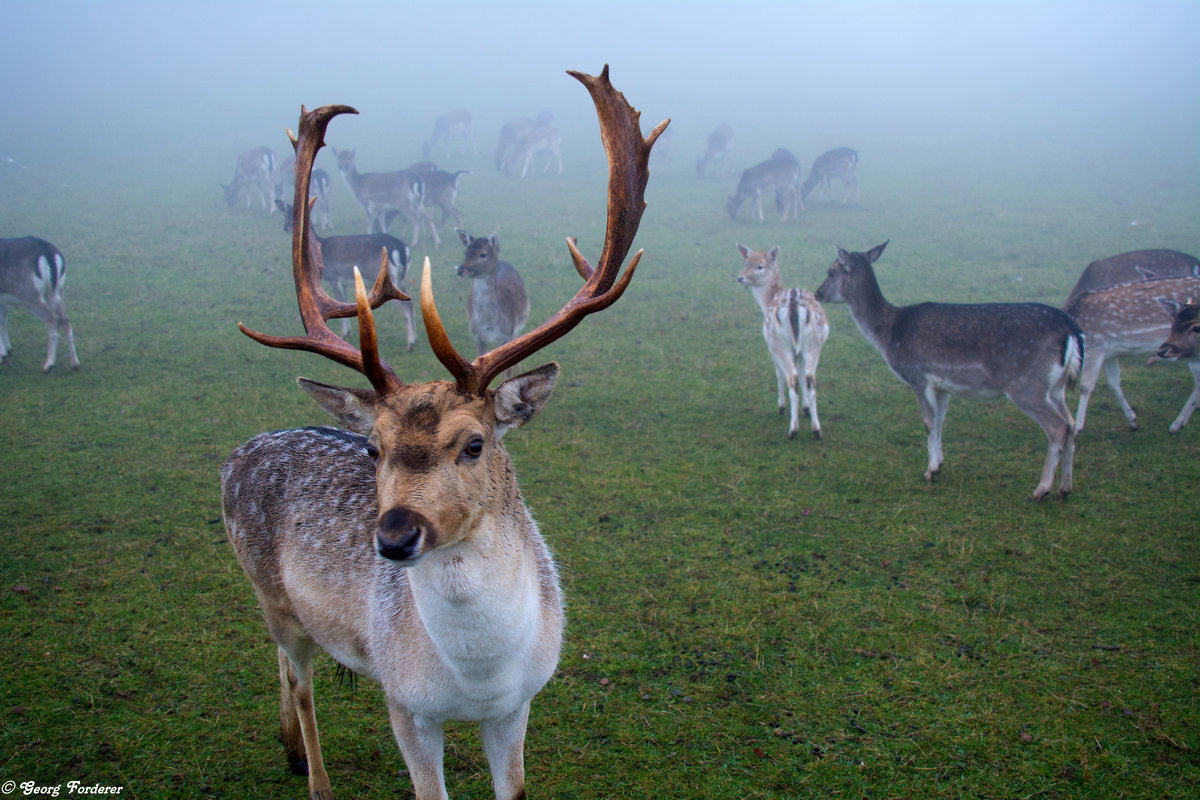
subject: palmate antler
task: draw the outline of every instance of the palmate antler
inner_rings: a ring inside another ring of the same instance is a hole
[[[535,329],[468,362],[453,349],[433,300],[429,261],[425,260],[421,286],[421,307],[428,339],[436,356],[454,378],[461,392],[482,395],[495,376],[570,332],[587,315],[604,309],[619,299],[632,278],[641,255],[639,250],[618,280],[622,264],[631,247],[646,205],[643,194],[649,177],[648,162],[652,146],[670,121],[665,119],[643,140],[640,129],[640,115],[610,83],[607,64],[599,77],[569,70],[592,94],[609,163],[607,221],[605,239],[597,268],[593,268],[576,247],[576,238],[566,239],[574,266],[586,283],[562,309]],[[324,355],[367,376],[381,398],[404,387],[392,369],[379,358],[371,310],[390,299],[408,299],[388,280],[385,253],[380,273],[368,298],[360,288],[357,305],[340,303],[326,294],[320,284],[322,265],[309,222],[311,203],[306,202],[313,162],[331,118],[342,113],[358,113],[348,106],[327,106],[301,114],[299,139],[292,139],[296,148],[296,190],[293,257],[297,294],[307,337],[272,337],[238,326],[243,332],[267,346],[306,350]],[[330,319],[355,314],[359,316],[361,352],[335,335],[325,323]]]
[[[591,76],[575,71],[567,71],[589,90],[596,107],[609,164],[607,227],[598,267],[594,269],[577,249],[575,237],[568,238],[567,243],[576,269],[586,283],[562,309],[537,328],[482,355],[469,363],[452,348],[435,308],[427,260],[421,283],[421,306],[429,341],[437,357],[455,379],[461,391],[481,395],[495,376],[568,333],[587,315],[604,309],[619,299],[632,278],[642,252],[636,254],[618,283],[617,277],[637,231],[645,207],[644,192],[649,177],[648,160],[653,144],[670,122],[666,119],[653,129],[647,138],[642,139],[639,122],[640,115],[612,85],[606,64],[600,76]]]
[[[299,123],[299,137],[287,131],[296,153],[293,235],[292,248],[294,279],[301,316],[307,336],[301,337],[277,337],[255,332],[239,322],[239,330],[259,342],[272,347],[304,350],[317,353],[364,374],[380,395],[390,394],[404,385],[378,355],[373,319],[369,309],[376,308],[391,299],[410,300],[391,281],[386,250],[382,250],[380,270],[367,301],[368,310],[363,315],[357,303],[343,303],[333,298],[324,290],[321,281],[324,268],[320,248],[311,229],[310,218],[314,199],[309,198],[311,175],[317,152],[325,145],[324,134],[332,118],[344,113],[357,114],[357,109],[342,105],[328,105],[309,112],[302,105]],[[327,324],[328,320],[359,315],[362,350],[355,348],[333,333]]]

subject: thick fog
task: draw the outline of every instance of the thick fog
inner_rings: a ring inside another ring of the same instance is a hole
[[[941,152],[1003,159],[1041,147],[1047,156],[1089,149],[1101,157],[1150,151],[1182,153],[1193,168],[1200,141],[1200,4],[1193,0],[1120,2],[726,2],[487,3],[305,2],[80,2],[8,0],[0,33],[1,163],[31,165],[55,161],[55,153],[98,153],[98,162],[140,159],[196,165],[210,158],[228,167],[232,154],[259,143],[283,149],[283,128],[294,126],[300,104],[347,103],[364,115],[345,126],[345,138],[391,144],[395,167],[413,161],[437,114],[456,108],[471,109],[481,149],[494,147],[496,129],[508,118],[552,110],[564,130],[595,122],[565,69],[595,72],[609,62],[614,81],[653,122],[670,115],[679,152],[697,151],[716,122],[734,125],[743,162],[783,144],[811,152],[852,141],[861,151],[935,164]]]

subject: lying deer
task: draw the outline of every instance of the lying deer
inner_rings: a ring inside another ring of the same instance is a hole
[[[776,206],[781,212],[781,221],[787,221],[790,214],[793,219],[798,219],[799,207],[799,196],[795,185],[799,166],[793,157],[773,157],[768,160],[749,168],[742,173],[735,194],[727,199],[727,210],[731,218],[736,220],[739,209],[745,200],[752,198],[761,224],[764,220],[762,205],[762,193],[764,189],[773,188],[776,195]]]
[[[1080,397],[1075,419],[1076,435],[1083,430],[1088,403],[1102,370],[1132,430],[1138,430],[1137,415],[1125,397],[1121,388],[1119,359],[1123,356],[1154,354],[1171,328],[1171,316],[1163,314],[1162,299],[1180,304],[1200,295],[1200,276],[1146,281],[1121,285],[1082,294],[1063,309],[1083,328],[1087,338],[1087,348],[1079,384]],[[1189,364],[1196,379],[1196,387],[1184,408],[1169,428],[1173,434],[1184,426],[1200,393],[1200,361],[1192,360]]]
[[[422,226],[428,226],[436,246],[440,244],[440,238],[431,217],[423,205],[425,186],[419,175],[408,169],[382,173],[358,173],[355,161],[356,151],[352,149],[339,151],[335,149],[338,167],[348,187],[367,214],[368,222],[367,233],[381,232],[386,233],[394,211],[412,224],[411,246],[415,247],[418,243]]]
[[[470,278],[472,282],[467,307],[469,327],[480,355],[515,338],[525,326],[530,312],[530,304],[520,275],[510,263],[499,259],[498,235],[494,232],[487,237],[473,237],[465,230],[459,229],[455,231],[465,249],[463,259],[457,270],[457,276]]]
[[[697,160],[696,165],[697,178],[704,179],[715,166],[717,175],[722,179],[726,177],[729,157],[733,147],[734,135],[733,129],[727,124],[723,123],[717,125],[708,137],[706,150],[703,156]]]
[[[1200,262],[1194,257],[1174,250],[1156,249],[1127,252],[1089,263],[1072,289],[1063,305],[1066,309],[1084,294],[1121,285],[1165,278],[1188,277],[1200,277]]]
[[[313,233],[323,264],[322,278],[332,286],[334,297],[340,302],[349,303],[354,283],[354,270],[382,260],[392,282],[403,293],[407,293],[406,279],[410,261],[410,248],[400,239],[383,233],[321,237]],[[415,347],[416,337],[412,301],[402,301],[401,307],[406,323],[407,349],[410,353]],[[294,223],[294,204],[277,201],[277,206],[284,214],[284,232],[292,232]],[[343,318],[341,328],[342,339],[349,338],[350,318]],[[314,212],[319,203],[315,198],[312,202]]]
[[[753,251],[738,243],[737,248],[744,261],[744,268],[736,280],[750,289],[763,314],[763,335],[775,368],[779,414],[785,414],[789,400],[791,412],[787,438],[794,438],[799,428],[799,415],[801,408],[810,419],[813,436],[819,440],[821,433],[816,404],[815,375],[822,348],[828,336],[829,326],[824,311],[812,293],[803,289],[783,289],[777,262],[779,246],[767,251]],[[800,373],[805,377],[803,387],[799,381]]]
[[[1191,414],[1200,403],[1200,306],[1190,301],[1181,303],[1162,297],[1159,302],[1171,319],[1171,327],[1170,332],[1157,351],[1158,357],[1167,360],[1187,360],[1195,378],[1194,389],[1177,418],[1170,427],[1171,432],[1178,432],[1187,422]]]
[[[261,146],[240,154],[237,159],[233,179],[229,185],[222,185],[227,206],[231,207],[236,203],[239,192],[246,189],[246,208],[250,208],[252,204],[249,188],[250,184],[257,186],[260,199],[264,209],[271,213],[275,211],[274,174],[276,167],[276,156],[269,147]]]
[[[949,398],[956,394],[976,399],[1004,395],[1042,427],[1050,443],[1041,478],[1031,497],[1038,501],[1050,491],[1061,460],[1060,497],[1071,492],[1075,427],[1065,400],[1066,384],[1078,375],[1084,352],[1084,336],[1078,325],[1064,311],[1036,303],[996,303],[968,305],[933,303],[896,307],[884,298],[872,267],[887,246],[886,242],[865,253],[851,253],[837,247],[837,256],[816,296],[820,302],[845,302],[862,334],[881,352],[890,369],[916,393],[927,433],[928,465],[924,478],[930,482],[942,466],[942,431]]]
[[[374,390],[340,387],[300,378],[300,386],[348,430],[312,427],[260,434],[234,451],[222,468],[223,516],[228,537],[257,596],[278,649],[282,739],[293,770],[307,773],[310,798],[333,797],[321,752],[313,702],[313,657],[320,647],[354,672],[381,682],[394,732],[418,798],[447,798],[443,769],[443,725],[450,720],[478,721],[497,799],[525,798],[523,746],[531,699],[552,676],[559,658],[564,622],[562,595],[552,555],[524,504],[501,436],[531,420],[549,400],[560,370],[553,362],[488,388],[499,373],[565,335],[588,315],[616,303],[631,281],[641,253],[620,273],[642,215],[650,149],[667,121],[642,140],[637,113],[610,84],[607,67],[598,78],[572,72],[593,94],[610,163],[608,224],[599,265],[594,270],[568,238],[572,261],[585,283],[563,309],[534,330],[468,363],[453,349],[437,313],[428,258],[420,282],[423,316],[432,350],[453,379],[406,385],[380,357],[371,309],[403,297],[382,268],[369,295],[359,278],[354,306],[337,302],[320,288],[321,261],[305,203],[298,206],[293,241],[295,281],[306,337],[275,337],[240,328],[261,344],[315,352],[365,375]],[[302,112],[296,146],[301,197],[307,196],[309,172],[331,118],[355,110],[343,105]],[[330,319],[355,315],[359,319],[361,351],[336,336],[327,326]]]
[[[812,190],[819,186],[827,202],[833,202],[831,181],[834,177],[842,181],[844,190],[842,205],[846,205],[853,190],[855,204],[859,202],[858,184],[855,172],[858,160],[858,152],[849,148],[837,148],[822,154],[815,159],[808,176],[801,185],[799,191],[802,207]]]
[[[64,304],[65,262],[61,252],[51,242],[32,236],[0,239],[0,363],[6,362],[12,351],[7,325],[8,306],[15,303],[21,304],[46,325],[48,339],[47,356],[41,371],[48,372],[55,366],[60,333],[65,336],[71,368],[77,369],[79,365],[72,329]]]

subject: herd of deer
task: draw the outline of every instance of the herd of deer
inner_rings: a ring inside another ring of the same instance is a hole
[[[391,213],[411,221],[414,243],[423,225],[437,229],[414,209],[435,167],[361,176],[354,168],[354,151],[336,151],[340,171],[369,215],[368,235],[318,237],[312,219],[328,220],[328,176],[313,167],[330,122],[352,107],[302,109],[294,147],[292,203],[283,202],[273,154],[261,149],[242,156],[228,198],[253,181],[266,208],[278,207],[292,236],[294,282],[305,336],[273,336],[238,327],[264,346],[312,351],[361,373],[373,389],[346,388],[301,378],[297,382],[339,425],[262,433],[236,449],[221,468],[223,516],[228,538],[256,594],[278,652],[281,737],[292,769],[308,776],[310,798],[333,797],[321,752],[313,702],[313,658],[318,649],[382,685],[394,733],[418,798],[444,798],[443,725],[450,720],[478,721],[497,799],[525,797],[523,747],[531,699],[547,683],[558,663],[564,628],[563,598],[552,555],[521,497],[501,436],[531,420],[546,405],[558,378],[557,363],[520,372],[521,362],[618,300],[631,282],[641,251],[621,271],[644,213],[650,154],[669,120],[642,137],[639,114],[610,83],[607,66],[598,77],[571,72],[592,94],[609,163],[607,231],[594,268],[568,237],[569,253],[584,284],[562,309],[528,333],[529,301],[516,269],[499,258],[498,236],[476,237],[456,229],[466,252],[457,273],[473,281],[468,313],[478,353],[470,363],[451,347],[434,301],[429,258],[424,259],[419,300],[429,346],[452,379],[406,385],[379,354],[373,311],[393,299],[405,306],[410,351],[416,338],[406,282],[411,248],[385,231]],[[779,411],[791,407],[787,436],[796,436],[802,411],[819,439],[815,372],[830,327],[821,303],[844,302],[862,333],[917,395],[928,436],[928,480],[942,465],[942,428],[949,396],[1006,396],[1045,430],[1050,445],[1035,500],[1049,493],[1058,470],[1060,494],[1070,492],[1074,443],[1101,368],[1135,429],[1136,417],[1121,393],[1116,360],[1123,355],[1153,353],[1165,360],[1188,360],[1197,385],[1170,431],[1179,431],[1200,399],[1200,305],[1200,262],[1175,251],[1137,251],[1090,264],[1061,309],[1035,303],[890,305],[873,270],[888,242],[863,253],[838,250],[818,291],[782,288],[776,247],[764,252],[736,245],[745,265],[737,279],[751,290],[763,313],[763,334],[776,369]],[[58,334],[65,333],[73,368],[79,363],[62,298],[64,263],[61,253],[44,239],[0,239],[0,357],[10,353],[4,312],[8,303],[20,302],[45,321],[50,336],[45,371],[54,365]],[[806,182],[796,184],[796,158],[781,150],[770,160],[787,207],[833,176],[853,184],[854,151],[838,150],[819,158]],[[425,155],[460,138],[470,148],[469,115],[440,120]],[[497,168],[523,172],[529,167],[519,144],[497,154]],[[511,145],[552,126],[544,118],[505,133]],[[1082,394],[1075,419],[1066,406],[1065,387],[1078,377]],[[369,292],[358,267],[378,258],[378,273]],[[725,166],[712,143],[697,172]],[[761,188],[744,177],[737,197],[755,196],[761,212]],[[351,317],[358,318],[359,347],[347,343]],[[328,325],[342,319],[340,338]]]

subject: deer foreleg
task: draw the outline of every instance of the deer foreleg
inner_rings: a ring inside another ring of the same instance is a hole
[[[1129,424],[1130,429],[1134,431],[1138,429],[1137,415],[1126,399],[1121,389],[1119,359],[1115,356],[1105,360],[1103,365],[1106,381],[1113,392]]]
[[[1171,424],[1168,430],[1172,433],[1177,433],[1185,426],[1194,410],[1200,402],[1200,361],[1190,361],[1189,367],[1194,377],[1194,386],[1192,391],[1176,419]]]
[[[530,703],[526,703],[505,718],[483,721],[480,728],[481,738],[489,764],[496,800],[517,800],[525,797],[523,749]]]
[[[389,700],[389,714],[394,735],[401,751],[411,779],[417,800],[448,800],[443,771],[443,725],[439,723],[417,720],[407,709]]]
[[[312,663],[315,645],[310,642],[295,644],[296,656],[285,654],[281,648],[280,667],[282,691],[286,697],[281,705],[281,731],[292,769],[298,771],[298,763],[295,759],[299,751],[295,738],[297,727],[300,734],[307,768],[310,800],[332,800],[333,795],[329,779],[323,764],[313,702]]]

